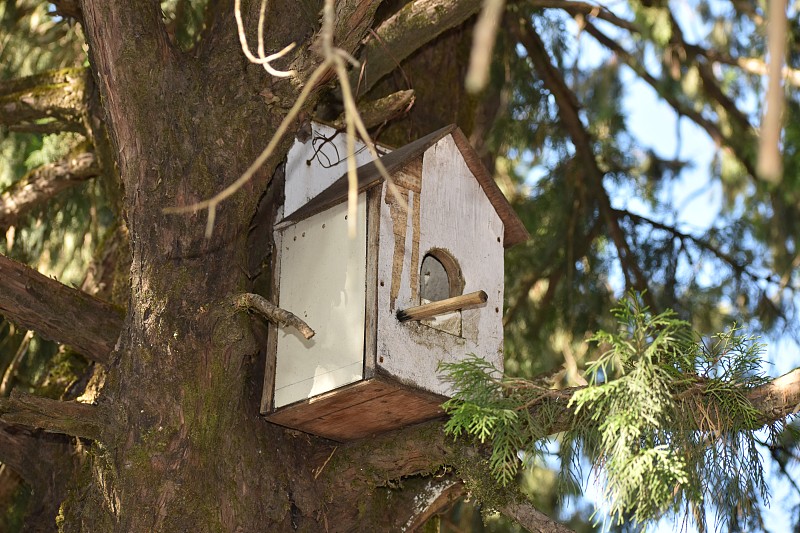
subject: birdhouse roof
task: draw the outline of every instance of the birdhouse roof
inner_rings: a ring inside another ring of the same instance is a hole
[[[379,158],[390,175],[421,155],[440,140],[450,134],[467,166],[476,179],[500,218],[504,225],[504,247],[508,248],[529,238],[529,234],[519,218],[487,170],[463,133],[456,125],[449,125],[383,156]],[[345,173],[305,205],[286,217],[282,222],[292,222],[301,220],[340,203],[348,196],[348,177]],[[361,166],[357,170],[358,188],[360,192],[370,188],[384,180],[374,161]]]

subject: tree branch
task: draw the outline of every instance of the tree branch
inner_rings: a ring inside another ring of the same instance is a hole
[[[0,421],[0,461],[19,475],[32,488],[32,498],[27,507],[26,531],[52,531],[60,506],[67,494],[67,486],[79,467],[80,459],[69,439],[63,435],[48,433],[33,429],[9,424]]]
[[[315,334],[314,330],[304,321],[289,311],[283,309],[276,306],[263,297],[259,295],[251,293],[245,293],[235,297],[235,304],[237,307],[254,311],[267,320],[281,326],[290,326],[295,328],[307,339],[311,339]]]
[[[532,7],[561,9],[574,16],[576,14],[585,15],[589,15],[595,18],[601,19],[618,27],[629,31],[633,33],[639,33],[639,28],[632,22],[619,17],[606,7],[598,4],[574,0],[530,0],[526,3]]]
[[[361,101],[358,106],[358,109],[365,127],[369,129],[380,125],[395,117],[400,115],[412,106],[415,98],[413,90],[398,91],[380,99],[369,101]],[[345,114],[341,114],[331,125],[338,130],[343,130],[346,125]]]
[[[381,3],[370,0],[349,0],[337,2],[335,8],[336,12],[334,26],[334,45],[350,53],[355,53],[363,37],[371,27],[375,12]]]
[[[746,73],[765,77],[768,73],[767,63],[761,58],[750,58],[734,57],[718,50],[710,49],[705,49],[695,45],[687,45],[687,49],[691,50],[713,62],[737,67]],[[796,87],[800,87],[800,70],[784,66],[782,73],[785,80]]]
[[[482,2],[478,0],[414,0],[406,5],[379,26],[367,41],[360,55],[360,59],[364,68],[364,74],[360,88],[361,94],[365,93],[383,77],[395,69],[399,63],[415,51],[447,30],[458,26],[480,10]],[[350,80],[353,87],[358,87],[360,72],[356,70],[351,73]]]
[[[83,403],[54,400],[14,391],[10,398],[0,398],[0,419],[6,422],[40,428],[48,432],[58,433],[95,440],[100,440],[107,425],[103,410],[97,406]]]
[[[652,87],[660,97],[664,99],[679,115],[687,117],[705,130],[711,139],[721,146],[725,146],[730,149],[733,156],[737,158],[751,176],[756,176],[755,168],[751,159],[746,156],[747,152],[737,140],[723,134],[718,125],[702,116],[700,112],[688,105],[682,103],[664,88],[662,83],[646,70],[644,66],[629,52],[590,23],[586,22],[584,26],[585,31],[591,35],[601,44],[609,49],[640,77]]]
[[[759,423],[763,425],[785,418],[796,413],[800,404],[800,367],[764,385],[749,391],[746,395],[760,415]]]
[[[399,487],[381,487],[376,490],[370,491],[370,496],[366,504],[372,506],[372,512],[379,513],[385,518],[380,526],[383,531],[419,532],[421,527],[432,517],[453,504],[457,500],[466,494],[464,484],[452,471],[443,476],[417,476],[403,479]]]
[[[89,74],[88,69],[78,68],[69,68],[7,81],[0,82],[0,123],[22,131],[33,131],[44,133],[66,131],[85,132],[84,118],[88,112],[85,96],[86,85]]]
[[[45,165],[33,170],[20,180],[14,183],[0,194],[0,230],[17,224],[20,218],[36,206],[46,202],[58,193],[91,178],[97,177],[101,171],[93,153],[82,153],[57,162]]]
[[[58,15],[67,18],[72,18],[78,20],[82,19],[78,0],[51,0],[51,2],[54,6]]]
[[[709,98],[717,103],[722,109],[724,113],[717,113],[720,117],[728,116],[738,126],[739,130],[738,134],[746,136],[752,142],[754,134],[754,130],[749,120],[739,109],[735,102],[724,93],[719,83],[707,62],[698,60],[696,47],[692,47],[686,43],[681,26],[670,10],[669,19],[671,27],[671,46],[679,47],[692,57],[698,70],[704,91]]]
[[[675,237],[682,240],[687,240],[693,243],[702,250],[704,250],[710,253],[727,264],[738,273],[745,275],[754,281],[765,281],[779,284],[780,280],[774,278],[761,276],[753,272],[744,264],[737,261],[734,257],[718,248],[707,241],[688,233],[683,232],[672,226],[668,225],[638,214],[632,213],[626,210],[615,210],[618,215],[629,219],[636,223],[638,222],[647,224],[653,228],[668,232]]]
[[[530,502],[518,502],[504,506],[500,511],[504,514],[512,518],[529,531],[535,533],[571,533],[573,530],[554,520],[534,507]]]
[[[112,306],[81,291],[71,288],[45,276],[30,268],[0,255],[0,313],[21,326],[35,331],[44,337],[71,346],[88,358],[99,363],[106,363],[120,333],[123,320],[121,313]]]
[[[525,48],[532,63],[541,76],[544,83],[555,99],[560,111],[559,115],[573,142],[578,156],[583,163],[583,169],[589,176],[602,214],[618,253],[627,284],[643,294],[647,304],[653,309],[657,309],[651,292],[647,291],[647,279],[641,270],[611,205],[609,197],[603,183],[604,173],[600,168],[594,153],[594,141],[583,125],[579,115],[580,106],[575,95],[569,88],[560,73],[553,65],[542,41],[528,24],[515,19],[512,30]]]
[[[442,420],[435,420],[384,434],[365,441],[357,441],[337,449],[338,467],[328,467],[322,475],[329,484],[361,482],[368,486],[381,485],[385,480],[432,471],[444,464],[452,464],[487,453],[483,447],[465,439],[444,435]],[[800,404],[800,367],[761,386],[742,392],[760,414],[753,430],[795,414]],[[574,406],[568,406],[574,393],[587,387],[579,386],[560,390],[545,403],[541,402],[529,409],[534,414],[540,409],[547,409],[550,425],[544,428],[548,435],[554,435],[571,429],[575,422]],[[692,392],[702,401],[706,394],[701,387]],[[321,463],[328,455],[311,460]]]

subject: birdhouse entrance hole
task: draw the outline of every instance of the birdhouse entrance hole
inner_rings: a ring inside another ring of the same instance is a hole
[[[420,280],[420,305],[462,295],[464,287],[464,280],[458,262],[447,251],[440,249],[432,249],[425,255],[421,264],[419,280]],[[427,320],[420,321],[420,323],[429,327],[455,335],[460,336],[462,331],[461,311],[457,310],[452,312],[437,316]]]

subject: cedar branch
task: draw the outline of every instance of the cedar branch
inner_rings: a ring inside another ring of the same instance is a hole
[[[86,357],[100,363],[106,364],[122,328],[123,315],[113,306],[79,290],[69,287],[30,268],[0,255],[0,314],[23,327],[35,331],[44,337],[71,346]]]
[[[387,479],[393,479],[431,471],[443,464],[451,464],[459,458],[467,457],[486,452],[481,446],[445,435],[440,419],[387,433],[368,440],[340,446],[337,454],[341,468],[328,468],[321,476],[334,485],[345,479],[349,482],[355,480],[380,485]],[[765,384],[742,392],[760,414],[756,420],[760,427],[782,420],[795,413],[800,405],[800,367]],[[568,406],[572,396],[587,386],[580,386],[562,389],[545,405],[542,401],[529,409],[535,416],[537,409],[548,408],[548,418],[553,421],[545,429],[548,435],[554,435],[569,430],[575,423],[574,406]],[[703,402],[706,392],[700,387],[691,392],[698,402]]]
[[[245,293],[235,297],[235,305],[239,308],[251,310],[256,312],[267,320],[276,324],[283,326],[290,326],[295,328],[307,339],[311,339],[315,334],[314,330],[309,327],[307,323],[289,311],[283,309],[276,306],[263,297],[259,295],[251,293]]]
[[[0,230],[16,224],[20,218],[33,208],[47,201],[58,193],[91,178],[97,177],[101,171],[93,153],[83,153],[65,158],[60,161],[42,166],[33,170],[20,180],[14,183],[0,194]]]
[[[106,427],[104,411],[98,406],[76,402],[55,400],[13,391],[10,398],[0,398],[0,418],[5,422],[39,428],[51,433],[59,433],[99,441]]]

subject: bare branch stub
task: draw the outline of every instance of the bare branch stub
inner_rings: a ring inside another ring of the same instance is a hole
[[[259,295],[251,293],[245,293],[236,297],[235,303],[238,308],[243,308],[254,311],[269,321],[282,326],[290,326],[295,328],[307,339],[311,339],[315,333],[313,329],[301,319],[289,311],[283,309],[276,306],[263,297]]]
[[[365,127],[370,129],[400,115],[406,110],[412,106],[415,98],[413,90],[401,90],[387,96],[373,101],[359,102],[358,109]],[[332,124],[335,129],[344,129],[346,125],[346,119],[345,114],[341,114]]]

